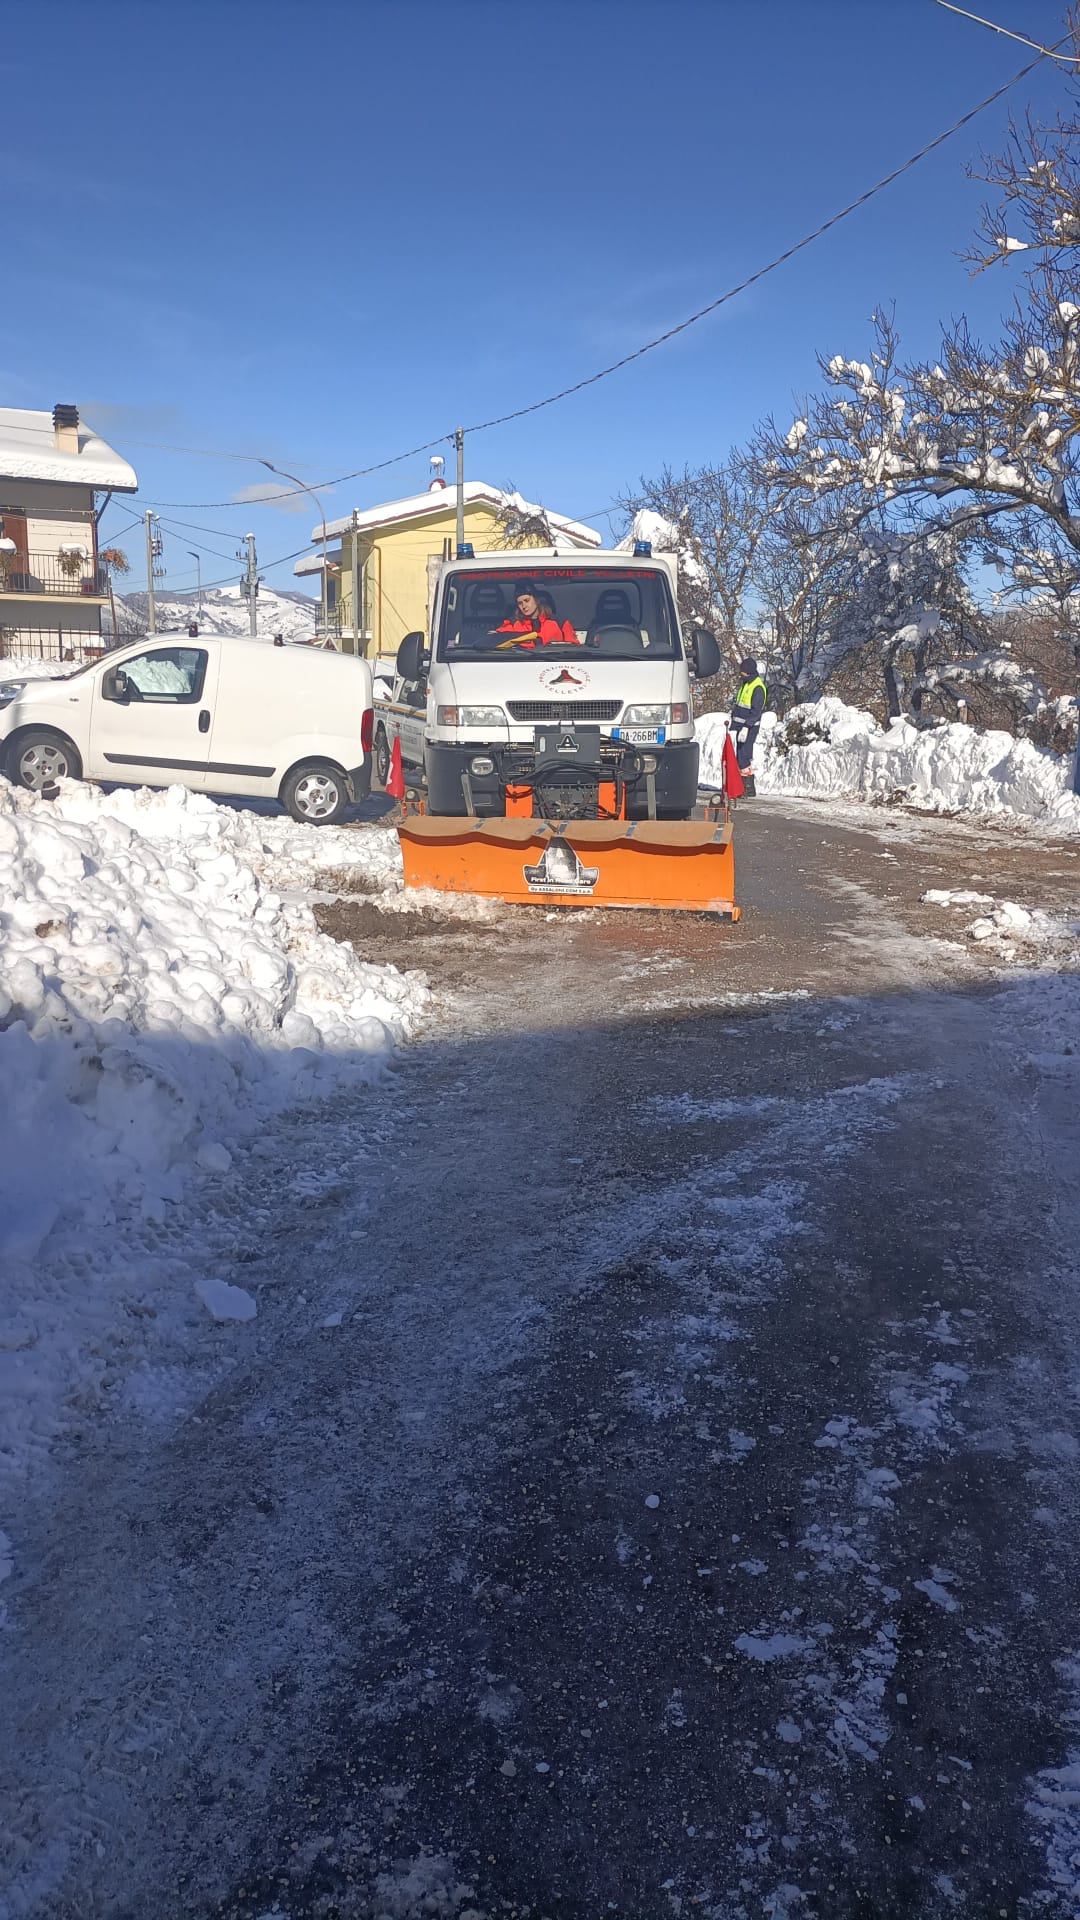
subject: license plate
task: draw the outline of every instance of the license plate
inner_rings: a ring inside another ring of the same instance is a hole
[[[613,730],[613,736],[621,741],[631,745],[663,744],[666,731],[662,728],[646,728],[622,727]]]

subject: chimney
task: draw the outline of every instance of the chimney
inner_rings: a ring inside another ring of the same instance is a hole
[[[77,454],[79,450],[79,412],[77,406],[58,404],[53,407],[53,421],[56,450]]]

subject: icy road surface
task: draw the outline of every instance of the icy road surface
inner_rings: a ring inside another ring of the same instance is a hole
[[[948,823],[770,801],[738,814],[742,927],[642,916],[497,916],[451,925],[354,901],[319,909],[325,928],[361,937],[364,956],[428,970],[438,1014],[384,1087],[283,1119],[203,1190],[210,1213],[184,1227],[219,1281],[257,1301],[257,1317],[206,1322],[204,1346],[140,1368],[118,1353],[114,1394],[65,1441],[15,1543],[0,1675],[1,1920],[345,1920],[389,1916],[888,1920],[1073,1920],[1080,1911],[1080,1060],[1079,851]]]

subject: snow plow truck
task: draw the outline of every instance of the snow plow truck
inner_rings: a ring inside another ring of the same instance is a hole
[[[695,820],[699,762],[690,681],[715,675],[721,664],[716,638],[702,627],[682,633],[676,608],[676,560],[639,541],[631,552],[560,553],[548,548],[474,555],[467,546],[441,568],[434,593],[431,637],[411,632],[399,645],[394,691],[376,704],[375,759],[381,777],[401,767],[406,783],[422,774],[423,788],[407,800],[399,828],[407,885],[548,906],[615,906],[710,911],[736,918],[731,820]]]

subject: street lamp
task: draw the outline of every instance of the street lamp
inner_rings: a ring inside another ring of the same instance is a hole
[[[260,463],[270,471],[289,480],[308,495],[315,503],[321,519],[323,560],[321,580],[321,623],[325,634],[327,626],[327,532],[324,509],[318,497],[302,480],[264,459],[260,459]]]
[[[201,587],[201,560],[199,555],[192,550],[188,550],[189,554],[195,561],[197,576],[197,616],[201,621],[202,610]]]

